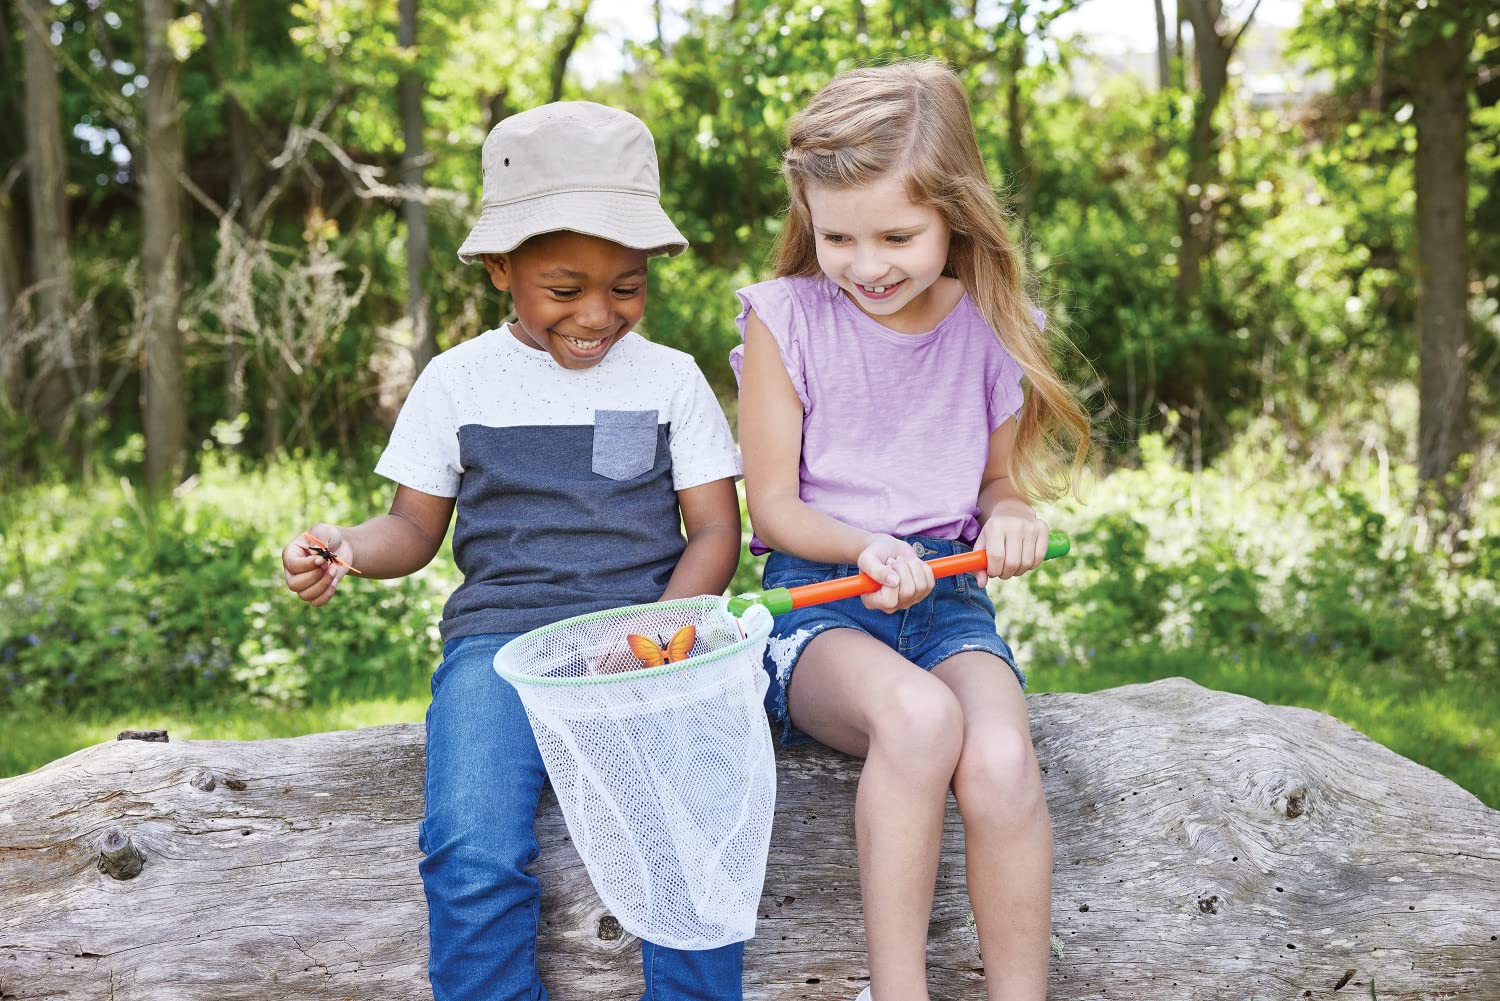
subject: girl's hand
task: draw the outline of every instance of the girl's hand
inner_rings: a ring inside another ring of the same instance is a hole
[[[862,603],[869,609],[891,613],[914,605],[927,596],[933,588],[935,580],[930,567],[916,553],[908,543],[888,535],[872,536],[858,558],[858,569],[883,585],[880,591],[861,596]]]
[[[988,552],[988,568],[975,574],[979,586],[984,587],[990,577],[1008,579],[1028,572],[1042,563],[1047,549],[1049,528],[1047,524],[1033,514],[1008,514],[994,513],[985,524],[974,546]]]
[[[315,607],[325,604],[333,597],[338,582],[348,571],[348,565],[354,564],[353,548],[344,537],[340,528],[325,524],[314,524],[307,531],[323,542],[346,565],[340,565],[313,552],[313,544],[301,532],[283,548],[282,557],[286,584],[289,589],[304,601]]]

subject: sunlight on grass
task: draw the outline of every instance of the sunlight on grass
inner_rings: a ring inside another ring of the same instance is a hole
[[[0,775],[18,775],[87,746],[114,739],[121,730],[166,729],[172,739],[213,740],[247,740],[299,736],[310,733],[353,729],[386,724],[422,721],[426,710],[427,698],[380,699],[325,706],[284,709],[252,709],[200,711],[176,709],[97,717],[38,717],[13,713],[0,715],[0,731],[19,737],[0,744]]]

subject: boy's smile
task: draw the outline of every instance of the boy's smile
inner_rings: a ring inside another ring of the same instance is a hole
[[[561,230],[533,237],[510,253],[485,255],[483,259],[495,288],[511,292],[518,321],[510,326],[514,336],[526,346],[547,351],[561,368],[586,369],[598,364],[613,346],[639,322],[644,310],[648,254],[604,239]]]

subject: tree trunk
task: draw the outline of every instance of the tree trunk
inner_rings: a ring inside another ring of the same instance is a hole
[[[173,486],[183,469],[186,423],[182,365],[182,336],[179,328],[180,292],[177,262],[182,228],[182,202],[177,179],[183,164],[183,143],[179,106],[179,68],[166,36],[175,8],[175,0],[143,0],[146,70],[149,82],[145,96],[146,136],[142,177],[145,364],[143,387],[146,448],[145,475],[148,487]]]
[[[1162,0],[1154,0],[1156,21],[1158,85],[1160,91],[1168,91],[1171,86],[1171,51],[1169,45],[1165,12]]]
[[[18,412],[22,407],[26,376],[25,357],[20,344],[21,331],[17,325],[16,309],[22,288],[20,242],[17,237],[17,222],[15,202],[12,196],[14,175],[0,181],[0,406]]]
[[[1009,56],[1006,78],[1007,120],[1007,144],[1013,170],[1015,212],[1019,226],[1021,247],[1029,274],[1032,265],[1031,224],[1034,209],[1034,173],[1031,160],[1026,152],[1025,133],[1025,110],[1021,87],[1021,76],[1025,66],[1026,37],[1024,31],[1025,0],[1012,0],[1010,11]]]
[[[230,82],[248,70],[244,0],[221,0],[216,9],[207,9],[203,22],[208,45],[214,52],[218,83],[222,96],[222,117],[229,149],[230,169],[228,199],[229,208],[247,234],[251,234],[255,207],[259,201],[261,173],[254,149],[252,125]],[[245,378],[248,356],[245,345],[246,332],[232,325],[224,330],[225,405],[223,415],[226,420],[233,420],[246,411]]]
[[[45,432],[59,439],[66,435],[75,403],[70,381],[75,375],[76,363],[71,326],[73,277],[70,254],[66,174],[57,69],[48,32],[52,16],[48,0],[20,0],[25,84],[27,167],[31,223],[32,271],[36,289],[34,315],[38,336],[32,362],[35,379],[32,411]]]
[[[1189,141],[1187,178],[1183,193],[1179,199],[1179,233],[1177,295],[1180,304],[1185,308],[1195,302],[1200,287],[1203,258],[1210,241],[1209,232],[1213,209],[1208,189],[1219,147],[1219,135],[1212,121],[1227,86],[1227,68],[1233,46],[1219,32],[1220,0],[1182,0],[1181,8],[1193,28],[1193,45],[1199,88],[1195,97],[1193,125]]]
[[[1500,997],[1500,815],[1449,782],[1316,711],[1269,706],[1174,679],[1096,693],[1031,695],[1032,730],[1057,839],[1049,999],[1206,1001],[1343,996],[1387,1000]],[[127,741],[98,745],[0,785],[0,984],[5,997],[95,999],[428,999],[425,906],[417,870],[416,826],[422,813],[423,729],[414,724],[257,742]],[[781,754],[776,819],[757,935],[746,947],[745,998],[850,1000],[867,980],[852,822],[859,763],[826,749],[803,748]],[[538,817],[541,969],[560,1001],[635,997],[641,980],[634,947],[592,891],[549,790]],[[982,998],[983,968],[965,889],[962,825],[950,802],[928,951],[934,998]]]
[[[1418,322],[1420,337],[1419,418],[1419,473],[1423,480],[1440,487],[1462,453],[1471,449],[1468,399],[1470,352],[1468,333],[1466,220],[1467,216],[1468,76],[1468,34],[1458,23],[1452,37],[1437,35],[1414,53],[1412,72],[1417,147],[1415,161]]]
[[[407,197],[402,204],[407,230],[407,311],[413,333],[414,377],[422,372],[428,362],[437,353],[430,300],[425,287],[425,278],[430,254],[429,207],[423,199]],[[401,166],[402,183],[409,189],[424,188],[425,148],[424,143],[423,84],[420,70],[409,63],[402,72],[398,86],[404,145]],[[414,54],[416,45],[417,0],[399,0],[399,45]]]
[[[564,35],[554,56],[551,77],[550,100],[554,102],[562,100],[566,71],[572,55],[584,32],[592,0],[579,0],[578,6],[574,9],[572,21]]]

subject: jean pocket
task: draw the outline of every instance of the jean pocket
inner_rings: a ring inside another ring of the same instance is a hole
[[[616,480],[630,479],[641,475],[652,469],[656,461],[658,430],[658,410],[627,411],[617,410],[595,410],[592,458],[592,472]]]

